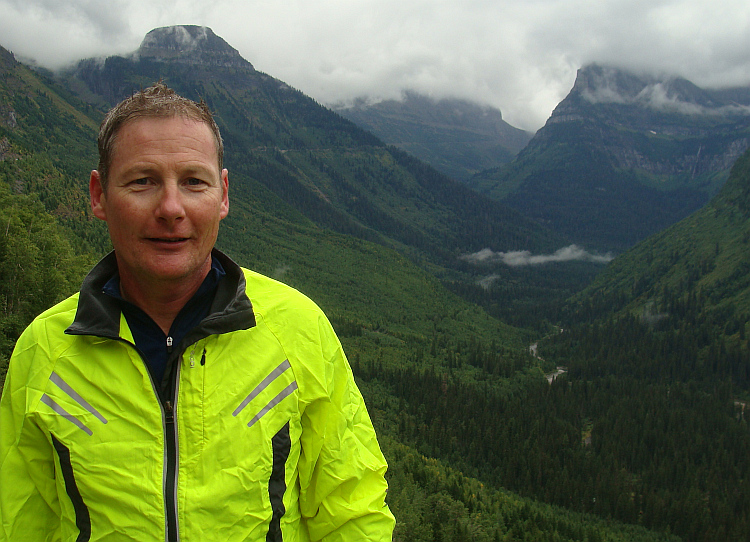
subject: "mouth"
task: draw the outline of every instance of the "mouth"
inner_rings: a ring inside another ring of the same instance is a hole
[[[176,237],[174,238],[148,238],[149,241],[157,243],[176,244],[183,242],[188,240],[188,238],[180,237]]]

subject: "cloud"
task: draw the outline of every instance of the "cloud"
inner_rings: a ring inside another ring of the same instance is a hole
[[[163,25],[192,24],[209,26],[257,68],[280,79],[323,103],[342,102],[358,97],[397,98],[408,88],[436,98],[452,97],[468,99],[500,108],[506,120],[517,127],[533,130],[539,128],[572,87],[578,67],[592,62],[682,76],[701,86],[717,87],[750,83],[750,4],[745,0],[531,0],[349,0],[215,0],[211,2],[188,0],[0,0],[0,44],[25,58],[33,57],[44,66],[57,67],[84,57],[133,53],[149,30]]]
[[[581,94],[583,98],[592,103],[606,103],[629,104],[637,103],[658,111],[667,111],[691,115],[750,115],[750,106],[736,104],[717,107],[711,107],[681,98],[679,90],[673,88],[669,78],[665,81],[647,82],[647,79],[641,80],[630,80],[629,84],[617,80],[622,77],[620,72],[609,68],[603,68],[592,77],[596,78],[595,82],[584,88]]]
[[[513,267],[540,265],[557,262],[582,261],[605,264],[611,261],[614,257],[610,254],[602,255],[591,253],[576,244],[561,248],[551,255],[534,255],[529,251],[495,252],[488,248],[483,249],[475,253],[461,256],[463,260],[476,265],[485,265],[502,264]]]
[[[665,110],[690,115],[704,115],[708,114],[719,115],[746,115],[750,114],[750,106],[736,105],[716,107],[708,107],[692,102],[682,100],[677,96],[671,93],[667,87],[662,83],[658,83],[646,86],[635,99],[645,104],[649,107],[656,110]]]
[[[493,283],[501,277],[496,274],[492,274],[477,280],[477,284],[485,290],[489,290]]]

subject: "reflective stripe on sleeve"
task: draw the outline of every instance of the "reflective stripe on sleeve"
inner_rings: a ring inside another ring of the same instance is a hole
[[[252,427],[257,421],[261,419],[264,415],[285,398],[292,394],[298,387],[296,381],[294,381],[283,390],[266,405],[247,425],[248,427]]]
[[[232,415],[236,417],[249,403],[253,399],[272,383],[278,377],[291,367],[289,361],[285,360],[277,367],[265,378],[261,381],[245,399],[235,410]]]
[[[46,393],[41,396],[41,401],[50,407],[55,412],[63,417],[78,427],[90,436],[94,433],[86,425],[73,415],[67,412],[63,407],[58,404],[49,396]]]
[[[56,373],[52,372],[49,379],[54,383],[74,400],[96,417],[104,424],[108,423],[107,419],[97,410],[73,389]]]

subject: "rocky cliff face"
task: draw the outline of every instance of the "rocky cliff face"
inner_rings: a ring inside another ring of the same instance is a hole
[[[568,97],[556,108],[545,127],[575,123],[583,123],[599,132],[590,139],[589,144],[602,148],[614,161],[618,168],[638,170],[655,175],[686,175],[692,178],[730,168],[734,162],[750,145],[750,87],[717,91],[702,89],[682,78],[659,78],[631,73],[611,68],[593,65],[579,70],[576,82]],[[562,142],[558,129],[553,139],[558,143]],[[545,133],[540,133],[542,139],[552,143]]]
[[[733,116],[747,116],[750,112],[750,87],[721,90],[702,89],[684,78],[676,77],[657,77],[646,75],[638,75],[614,68],[592,65],[579,70],[571,95],[577,94],[590,104],[616,104],[629,105],[652,110],[654,112],[668,114]]]
[[[4,74],[4,73],[13,68],[18,64],[12,52],[0,46],[0,75]]]
[[[213,66],[247,68],[252,68],[251,64],[240,56],[238,51],[217,35],[209,27],[184,25],[159,28],[151,31],[146,35],[135,55],[135,58],[175,62],[189,64],[200,64],[206,66]]]

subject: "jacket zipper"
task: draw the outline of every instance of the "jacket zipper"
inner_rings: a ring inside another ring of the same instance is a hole
[[[166,459],[164,487],[165,507],[167,526],[167,542],[175,542],[178,540],[177,533],[177,524],[175,495],[176,455],[175,437],[176,433],[174,419],[174,406],[172,401],[167,400],[164,405],[165,419],[165,431]]]
[[[122,342],[134,348],[146,366],[146,370],[152,383],[153,390],[161,407],[163,422],[163,430],[165,441],[165,461],[163,479],[163,493],[165,501],[165,519],[166,542],[179,542],[179,534],[177,516],[177,461],[178,457],[177,434],[175,419],[176,402],[181,363],[177,362],[176,376],[172,387],[173,391],[172,398],[162,402],[161,396],[148,368],[148,361],[135,344],[118,336],[108,336],[108,338]],[[168,353],[172,353],[172,338],[168,336],[167,345]]]
[[[177,425],[176,420],[176,405],[178,392],[181,364],[178,360],[173,382],[171,399],[166,400],[164,404],[165,422],[166,463],[165,467],[166,473],[164,491],[166,517],[167,521],[167,542],[180,542],[179,534],[177,500],[178,461],[179,457]]]

